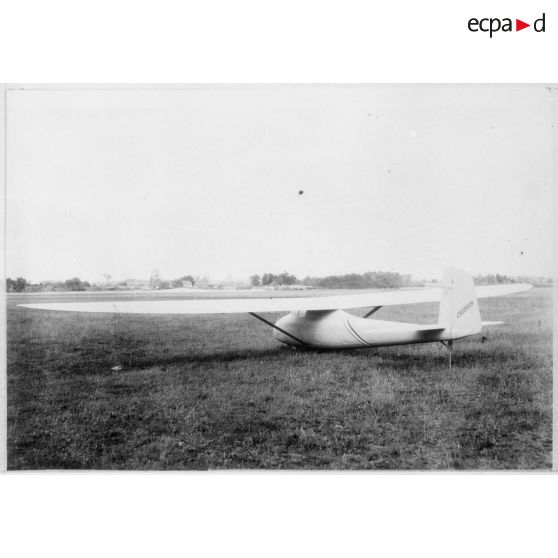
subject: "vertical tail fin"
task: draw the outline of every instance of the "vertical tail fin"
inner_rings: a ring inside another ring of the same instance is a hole
[[[464,271],[450,267],[444,272],[443,293],[440,303],[438,324],[448,330],[450,340],[481,332],[481,317],[472,277]]]

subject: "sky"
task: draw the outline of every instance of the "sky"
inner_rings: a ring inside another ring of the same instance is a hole
[[[22,276],[32,281],[61,280],[76,276],[89,281],[101,281],[106,273],[114,279],[148,278],[154,268],[166,279],[189,275],[243,279],[253,274],[289,272],[299,277],[383,270],[409,273],[416,279],[441,278],[445,267],[458,266],[474,274],[553,275],[551,163],[552,94],[543,85],[369,85],[365,86],[231,86],[74,89],[10,89],[7,94],[7,127],[6,264],[8,277]]]

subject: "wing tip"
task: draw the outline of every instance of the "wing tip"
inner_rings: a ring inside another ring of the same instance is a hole
[[[52,308],[49,308],[41,304],[19,304],[15,307],[23,308],[41,310],[49,310]]]

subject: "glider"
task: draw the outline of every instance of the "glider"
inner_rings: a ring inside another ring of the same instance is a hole
[[[531,289],[530,284],[513,284],[474,286],[472,277],[464,271],[451,267],[445,271],[442,287],[411,290],[402,290],[320,297],[221,299],[100,302],[83,302],[20,304],[21,307],[45,310],[106,313],[161,314],[215,314],[248,313],[274,328],[273,334],[276,340],[287,345],[334,349],[342,349],[431,342],[442,342],[451,349],[452,341],[479,333],[482,327],[504,323],[482,321],[477,299],[511,294]],[[439,301],[438,323],[430,325],[370,319],[372,315],[383,306],[412,304]],[[273,324],[261,316],[260,312],[286,312],[290,312]],[[357,308],[371,308],[363,317],[357,317],[344,311]]]

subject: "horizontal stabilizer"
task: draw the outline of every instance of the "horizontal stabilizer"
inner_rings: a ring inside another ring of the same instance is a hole
[[[485,326],[499,325],[505,323],[501,321],[482,321],[481,325],[484,327]]]

